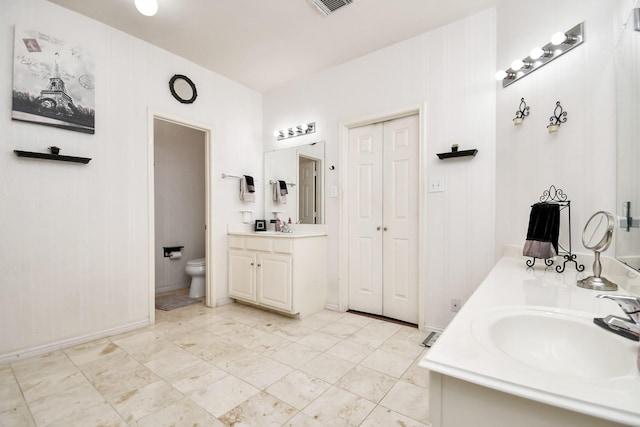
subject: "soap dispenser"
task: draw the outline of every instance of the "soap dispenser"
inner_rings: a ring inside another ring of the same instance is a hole
[[[279,218],[276,218],[275,225],[275,230],[276,232],[280,232],[281,230],[281,222]]]

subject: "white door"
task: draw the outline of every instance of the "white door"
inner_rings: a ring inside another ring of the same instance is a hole
[[[316,163],[314,160],[305,157],[299,156],[299,180],[298,184],[299,212],[299,222],[305,224],[313,224],[317,223],[316,218],[316,173],[315,169]]]
[[[418,303],[417,299],[418,279],[417,240],[418,208],[418,150],[419,138],[418,115],[351,129],[349,133],[349,190],[350,198],[349,227],[349,309],[381,315],[413,323],[418,323]]]

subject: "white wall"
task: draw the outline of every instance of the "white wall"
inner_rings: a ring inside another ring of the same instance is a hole
[[[283,89],[264,95],[264,131],[265,151],[316,141],[326,141],[326,165],[339,165],[340,142],[339,133],[341,124],[426,105],[425,130],[422,143],[426,154],[426,169],[420,181],[424,184],[432,176],[444,177],[448,191],[442,193],[425,193],[426,231],[425,257],[419,261],[426,274],[427,296],[419,303],[426,314],[426,325],[444,326],[452,316],[448,306],[450,298],[467,298],[493,265],[493,220],[495,93],[493,75],[495,71],[495,11],[489,10],[292,83]],[[327,197],[325,209],[328,228],[328,306],[337,306],[339,302],[338,256],[339,252],[339,199]],[[310,121],[316,121],[316,134],[277,142],[271,133],[275,130]],[[454,141],[464,148],[476,148],[480,151],[476,158],[450,161],[437,160],[436,153],[448,150]],[[338,186],[343,172],[338,167],[335,171],[325,170],[326,187]]]
[[[148,109],[200,124],[212,130],[211,181],[215,222],[210,250],[217,262],[210,267],[219,300],[226,297],[226,232],[228,223],[241,223],[237,183],[220,179],[220,172],[262,174],[262,95],[165,51],[43,0],[4,0],[0,16],[0,129],[0,231],[2,250],[0,260],[0,322],[2,333],[0,341],[0,360],[42,349],[148,323],[150,313],[148,174]],[[95,136],[10,120],[14,29],[16,24],[56,35],[59,39],[78,42],[92,51],[96,67],[96,127]],[[13,149],[44,152],[49,145],[57,145],[67,154],[94,158],[88,165],[16,158]],[[170,94],[167,81],[176,73],[188,75],[197,85],[199,97],[193,105],[181,105]]]
[[[497,83],[496,209],[496,254],[506,244],[523,245],[526,236],[530,207],[551,184],[563,189],[571,201],[573,251],[585,252],[581,242],[581,232],[588,218],[598,210],[616,211],[616,143],[614,49],[622,20],[621,6],[630,6],[630,1],[578,0],[557,1],[549,0],[538,0],[534,2],[503,2],[497,9],[497,41],[498,45],[497,68],[507,69],[514,58],[525,58],[532,47],[545,45],[553,33],[566,30],[585,20],[586,43],[504,89]],[[556,134],[549,134],[546,128],[553,113],[556,101],[560,101],[567,114],[567,121]],[[512,120],[523,96],[532,110],[521,126],[514,126]],[[561,240],[568,235],[568,225],[561,223]]]
[[[185,271],[187,261],[205,257],[205,213],[206,209],[205,176],[205,148],[206,134],[202,131],[161,120],[154,120],[154,160],[155,250],[155,293],[189,287],[191,278]],[[174,259],[164,256],[163,246],[182,246],[182,258]]]

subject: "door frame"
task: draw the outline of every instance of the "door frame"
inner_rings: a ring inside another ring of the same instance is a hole
[[[349,133],[350,129],[417,114],[419,126],[418,169],[419,189],[418,199],[418,300],[418,326],[420,330],[425,330],[425,305],[423,298],[426,293],[426,279],[425,263],[421,261],[426,253],[426,178],[426,102],[425,104],[368,116],[340,123],[339,127],[340,159],[340,171],[347,171],[349,167]],[[338,255],[339,259],[338,274],[338,309],[343,312],[348,310],[349,270],[349,232],[349,178],[347,172],[342,172],[339,181],[340,194],[339,201],[339,242]]]
[[[215,267],[213,263],[214,259],[211,253],[212,229],[210,225],[214,224],[213,211],[210,207],[210,202],[213,198],[211,182],[212,170],[212,163],[210,159],[212,130],[209,126],[181,117],[149,108],[147,116],[148,179],[148,265],[149,287],[149,325],[155,324],[155,195],[154,146],[155,142],[154,123],[156,119],[204,132],[205,138],[205,252],[206,266],[205,283],[206,295],[205,304],[209,307],[215,307],[216,297],[212,279],[214,275]]]

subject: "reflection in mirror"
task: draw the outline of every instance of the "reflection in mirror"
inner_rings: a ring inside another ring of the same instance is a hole
[[[293,223],[314,224],[324,224],[324,164],[325,146],[324,141],[266,152],[264,156],[265,206],[265,214],[268,219],[278,217],[286,222],[290,217]],[[287,194],[285,200],[275,200],[273,187],[277,181],[285,181],[287,185]]]
[[[610,246],[613,236],[613,231],[615,224],[615,219],[611,213],[600,211],[591,216],[584,228],[582,238],[583,244],[586,248],[594,251],[593,275],[578,281],[578,286],[583,288],[604,291],[617,290],[618,286],[607,279],[601,276],[601,270],[600,253],[604,251]]]
[[[617,116],[617,194],[618,214],[622,217],[621,227],[616,237],[616,256],[619,260],[636,269],[640,269],[640,169],[638,165],[640,161],[640,120],[636,119],[640,116],[640,32],[636,30],[634,20],[636,9],[627,22],[617,46],[615,54],[616,82]]]

